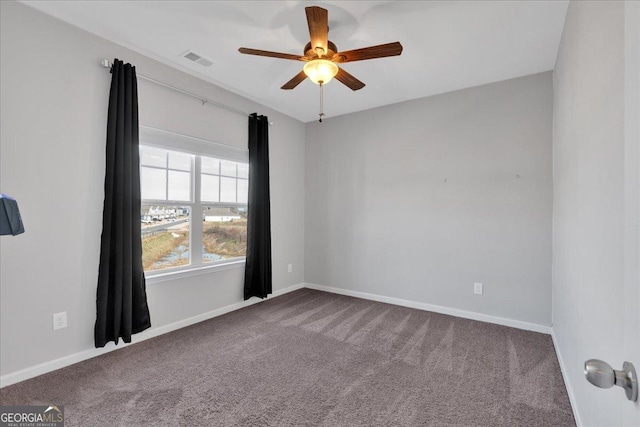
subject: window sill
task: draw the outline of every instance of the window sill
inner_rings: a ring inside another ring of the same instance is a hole
[[[211,265],[205,265],[183,270],[145,274],[146,284],[151,285],[168,281],[178,280],[189,277],[213,273],[230,269],[244,268],[246,260],[242,259]]]

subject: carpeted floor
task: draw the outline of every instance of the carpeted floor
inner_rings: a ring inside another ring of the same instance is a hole
[[[302,289],[30,380],[0,389],[0,404],[65,404],[66,426],[455,426],[576,426],[551,339],[548,335],[306,289]]]

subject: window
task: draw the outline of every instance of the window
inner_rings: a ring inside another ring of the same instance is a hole
[[[149,273],[186,270],[244,259],[246,251],[247,200],[248,196],[248,165],[246,161],[246,151],[225,147],[188,137],[170,134],[170,138],[161,131],[141,128],[140,163],[142,206],[141,211],[141,222],[144,272]]]

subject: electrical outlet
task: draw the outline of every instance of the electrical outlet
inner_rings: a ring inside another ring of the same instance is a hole
[[[293,271],[293,266],[292,264],[288,264],[288,273],[292,273]]]
[[[67,326],[67,312],[65,311],[66,312],[54,313],[53,316],[53,330],[57,330],[59,329],[66,328]]]
[[[476,282],[475,284],[474,282],[474,294],[477,294],[482,295],[483,293],[483,284],[481,283]]]

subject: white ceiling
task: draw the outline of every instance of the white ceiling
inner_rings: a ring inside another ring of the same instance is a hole
[[[401,56],[343,64],[343,68],[367,84],[365,88],[354,92],[335,80],[326,85],[324,96],[325,115],[330,117],[403,101],[546,71],[553,70],[569,1],[296,1],[24,1],[28,5],[91,32],[251,99],[305,122],[318,120],[319,88],[307,79],[292,91],[280,90],[281,86],[301,70],[303,62],[243,55],[236,50],[241,46],[303,55],[303,46],[309,39],[304,7],[314,5],[329,9],[329,37],[341,51],[396,41],[400,41],[405,49]],[[192,63],[179,55],[190,49],[212,60],[214,65],[208,68]]]

